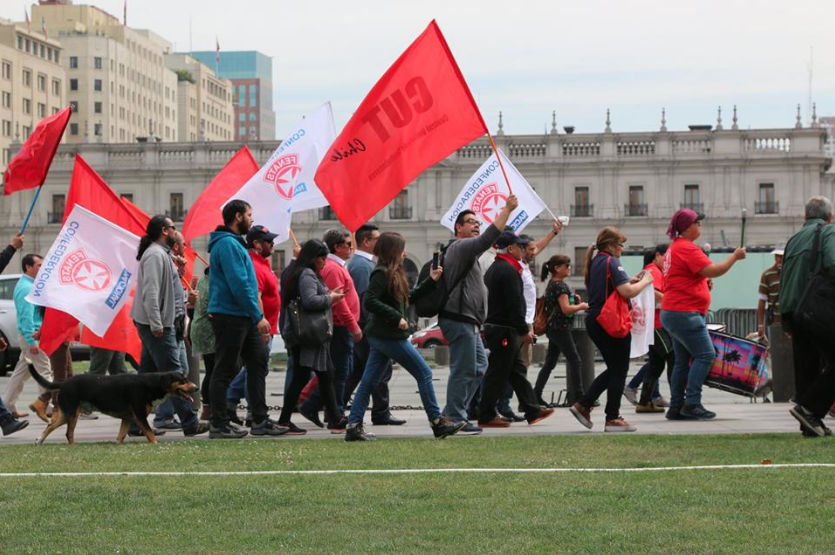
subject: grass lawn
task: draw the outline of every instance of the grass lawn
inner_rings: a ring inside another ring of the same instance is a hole
[[[835,468],[767,468],[639,473],[302,475],[265,476],[71,477],[0,478],[0,554],[41,553],[258,554],[295,553],[499,554],[568,553],[712,554],[835,553]],[[207,471],[441,468],[560,468],[643,467],[728,464],[835,462],[832,440],[804,440],[796,435],[591,437],[560,436],[385,440],[362,445],[327,440],[189,441],[118,446],[109,444],[2,446],[3,472],[98,471]]]

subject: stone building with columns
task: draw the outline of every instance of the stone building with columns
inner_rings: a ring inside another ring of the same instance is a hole
[[[618,133],[608,123],[601,133],[559,133],[555,122],[549,134],[507,135],[500,131],[494,139],[556,215],[570,215],[570,225],[549,247],[544,257],[559,252],[571,255],[578,271],[583,254],[603,225],[616,225],[629,237],[627,249],[637,250],[665,241],[665,231],[672,212],[685,206],[707,213],[701,240],[716,248],[738,244],[741,212],[747,210],[746,245],[773,245],[783,242],[802,225],[805,200],[814,195],[834,196],[835,178],[829,169],[832,160],[824,154],[825,131],[816,125],[754,130],[740,128],[734,115],[733,124],[701,127],[686,131],[669,131],[663,123],[657,131]],[[80,153],[119,194],[125,195],[148,213],[167,213],[181,223],[193,201],[242,144],[234,142],[126,143],[122,144],[96,143],[61,145],[27,233],[27,251],[47,251],[56,236],[76,153]],[[384,230],[397,230],[406,237],[411,271],[418,269],[451,234],[438,222],[466,181],[492,153],[486,137],[461,148],[427,170],[372,220]],[[292,226],[299,240],[322,236],[326,229],[340,225],[328,208],[295,214]],[[0,200],[1,236],[11,236],[25,215],[33,193],[29,190]],[[265,162],[276,147],[277,140],[247,143],[259,163]],[[547,233],[549,219],[542,214],[524,231],[536,237]],[[277,245],[277,266],[290,258],[290,243]],[[206,238],[199,238],[193,245],[205,255]]]

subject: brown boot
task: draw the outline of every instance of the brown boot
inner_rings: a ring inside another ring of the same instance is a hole
[[[210,403],[203,403],[202,410],[199,420],[204,421],[210,421],[212,416],[212,411]]]
[[[47,415],[46,410],[48,403],[44,401],[40,398],[37,398],[33,403],[29,405],[30,410],[36,414],[41,420],[47,423],[50,421]]]

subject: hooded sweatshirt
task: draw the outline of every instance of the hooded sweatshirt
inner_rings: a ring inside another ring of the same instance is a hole
[[[226,226],[220,226],[209,235],[208,251],[211,256],[211,272],[208,313],[245,317],[256,323],[264,317],[258,303],[258,286],[253,263],[247,251],[244,239]]]

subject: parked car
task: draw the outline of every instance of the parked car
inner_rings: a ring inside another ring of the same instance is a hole
[[[448,343],[437,323],[432,325],[411,335],[410,341],[417,349],[427,349],[434,348],[438,346],[447,346]]]
[[[0,275],[0,337],[4,338],[9,346],[7,350],[0,352],[0,376],[4,376],[13,369],[19,359],[20,353],[16,320],[16,311],[13,293],[18,281],[22,274]],[[71,353],[74,360],[89,360],[90,347],[74,341],[71,345]]]

